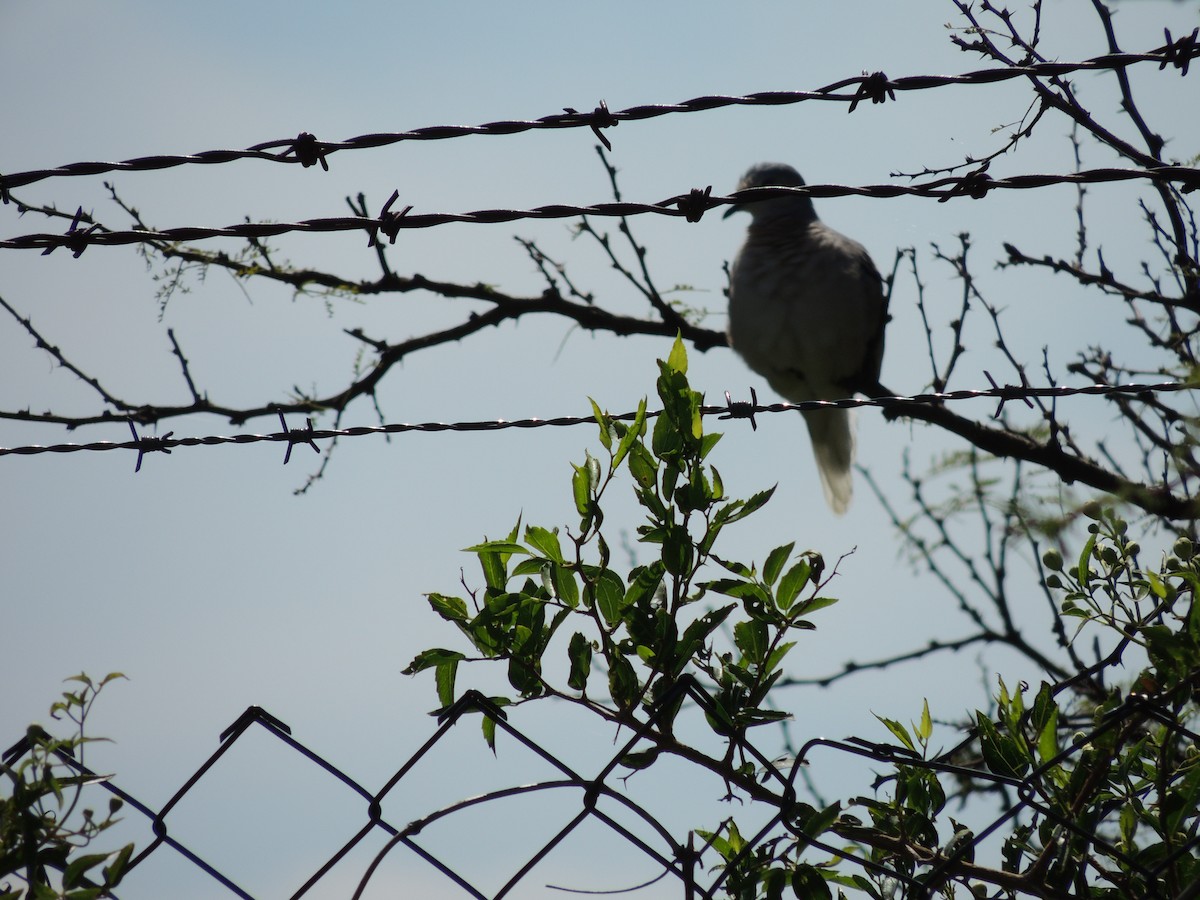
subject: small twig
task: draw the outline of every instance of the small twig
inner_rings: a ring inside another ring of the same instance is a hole
[[[35,340],[37,348],[45,351],[51,355],[60,366],[66,369],[94,389],[104,401],[119,410],[131,409],[130,405],[117,398],[106,390],[95,377],[88,375],[68,360],[58,347],[49,343],[32,324],[31,319],[20,315],[4,298],[0,296],[0,304],[26,331]]]
[[[197,389],[190,374],[189,364],[182,351],[172,328],[168,328],[167,333],[173,349],[173,353],[179,360],[182,372],[192,397],[195,402],[202,402],[203,399]]]

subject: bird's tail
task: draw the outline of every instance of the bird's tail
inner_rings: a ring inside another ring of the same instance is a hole
[[[803,413],[809,432],[826,501],[836,514],[843,514],[850,505],[853,489],[852,465],[855,455],[854,421],[852,411],[844,409],[811,410]]]

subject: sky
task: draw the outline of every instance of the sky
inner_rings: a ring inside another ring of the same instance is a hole
[[[0,745],[15,741],[79,671],[126,673],[99,701],[90,727],[114,741],[89,748],[93,764],[146,804],[159,807],[218,746],[217,736],[252,704],[287,722],[296,738],[374,791],[434,732],[432,679],[400,674],[417,650],[455,640],[422,599],[475,578],[463,547],[507,533],[517,519],[549,526],[571,524],[570,463],[598,448],[594,429],[586,427],[345,439],[315,489],[295,497],[318,458],[301,446],[285,468],[278,444],[189,448],[147,457],[137,475],[128,452],[0,457]],[[807,90],[869,70],[899,75],[961,73],[981,66],[951,44],[952,3],[664,3],[648,4],[468,3],[47,4],[11,0],[0,7],[5,42],[0,171],[246,146],[307,131],[328,140],[435,125],[532,118],[606,101],[610,109],[764,90]],[[0,250],[0,294],[74,362],[124,399],[169,404],[188,400],[165,330],[174,330],[201,389],[229,406],[286,398],[294,386],[326,392],[349,379],[359,347],[346,328],[395,342],[461,317],[468,305],[413,294],[336,303],[213,275],[160,308],[154,269],[129,248],[92,248],[81,256]],[[113,226],[125,224],[103,182],[157,227],[345,215],[345,197],[363,191],[374,209],[394,190],[419,213],[609,201],[609,187],[587,128],[403,144],[331,156],[331,172],[256,162],[48,180],[13,192],[24,203],[88,209]],[[1030,103],[1020,84],[909,93],[881,106],[807,103],[668,116],[608,130],[625,199],[652,202],[705,185],[726,194],[752,162],[792,162],[814,183],[873,184],[994,150]],[[803,427],[793,416],[768,416],[752,431],[745,422],[707,423],[727,431],[713,459],[735,496],[779,484],[774,501],[730,535],[725,555],[755,561],[789,540],[843,560],[818,636],[792,651],[792,674],[807,678],[968,630],[948,593],[910,564],[886,512],[860,477],[851,512],[835,519],[824,506]],[[817,202],[822,218],[862,242],[886,271],[898,248],[916,247],[940,353],[961,303],[958,285],[930,249],[952,250],[968,231],[980,287],[1003,311],[1014,353],[1062,377],[1080,347],[1112,338],[1121,316],[1055,281],[995,271],[1004,240],[1056,256],[1073,253],[1075,192],[1066,187],[953,202],[849,198]],[[377,398],[386,422],[465,421],[589,414],[588,397],[618,413],[652,392],[667,340],[587,335],[552,319],[529,318],[413,357],[389,375]],[[172,814],[171,828],[257,897],[289,896],[322,858],[366,821],[362,804],[279,744],[251,733]],[[546,286],[514,237],[530,238],[612,307],[640,312],[639,299],[568,221],[459,225],[404,231],[389,254],[397,271],[534,295]],[[795,735],[886,737],[872,713],[915,719],[924,697],[942,720],[986,704],[993,671],[1038,680],[1028,663],[1000,653],[944,657],[925,665],[792,692]],[[737,250],[747,219],[709,214],[698,223],[640,216],[632,223],[659,286],[683,285],[711,328],[724,328],[724,265]],[[471,724],[454,732],[392,803],[395,820],[406,821],[483,789],[548,776],[503,738],[495,761]],[[0,319],[0,406],[85,415],[101,409],[93,391],[50,359],[10,317]],[[905,514],[913,511],[899,476],[906,455],[918,471],[958,444],[860,412],[859,458]],[[487,882],[530,835],[495,822],[544,823],[536,804],[519,802],[430,838]],[[1184,160],[1197,154],[1196,79],[1143,66],[1132,74],[1149,116]],[[929,362],[911,278],[895,292],[882,381],[905,394],[927,387]],[[1111,265],[1132,266],[1147,253],[1132,186],[1092,188],[1093,239]],[[524,707],[516,720],[584,772],[614,746],[562,707]],[[605,836],[580,834],[515,896],[559,896],[546,882],[626,887],[604,863]],[[378,270],[362,234],[281,238],[278,253],[296,263],[366,278]],[[1118,24],[1125,49],[1149,49],[1197,25],[1196,3],[1118,3]],[[682,771],[633,787],[686,829],[728,814],[716,785],[695,788]],[[1068,61],[1106,50],[1088,2],[1046,3],[1044,53]],[[690,378],[709,400],[775,397],[728,349],[691,353]],[[162,850],[132,876],[121,897],[215,897],[214,884]],[[1068,126],[1051,121],[990,169],[993,176],[1072,169]],[[126,439],[120,426],[65,430],[0,421],[0,446]],[[985,387],[984,369],[1010,376],[980,315],[953,388]],[[381,871],[371,890],[420,885],[427,896],[458,896],[445,878],[411,855]],[[861,767],[823,756],[810,774],[834,796],[867,790]],[[275,430],[277,422],[187,418],[162,425],[177,436]],[[1110,76],[1079,76],[1081,96],[1120,127]],[[308,896],[347,896],[377,840]],[[0,210],[3,237],[60,228],[9,206]],[[626,498],[609,517],[631,533],[639,519]],[[377,424],[371,405],[356,403],[342,424]],[[1108,415],[1099,401],[1078,400],[1080,422]],[[1042,599],[1027,610],[1051,645]],[[1085,166],[1113,164],[1105,152],[1085,146]],[[128,840],[147,840],[131,815]]]

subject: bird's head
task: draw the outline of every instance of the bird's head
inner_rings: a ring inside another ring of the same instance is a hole
[[[744,211],[749,212],[755,221],[765,221],[784,218],[792,218],[805,221],[815,219],[816,215],[809,196],[786,195],[768,199],[731,205],[724,214],[725,219],[737,212]],[[736,191],[770,187],[798,187],[806,185],[803,179],[793,166],[782,163],[760,163],[751,167],[742,177],[737,186]]]

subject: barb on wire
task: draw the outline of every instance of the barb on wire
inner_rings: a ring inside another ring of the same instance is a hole
[[[619,119],[610,112],[605,101],[602,99],[591,115],[591,121],[588,123],[595,137],[599,140],[606,150],[611,151],[612,147],[611,141],[603,133],[602,129],[619,126]],[[575,108],[567,107],[563,110],[570,115],[577,116],[581,115]]]
[[[1028,174],[994,179],[980,169],[962,176],[945,177],[917,185],[876,184],[859,186],[820,184],[792,188],[778,187],[750,188],[724,197],[711,195],[711,188],[695,188],[654,203],[610,202],[584,206],[559,204],[523,209],[488,209],[457,213],[427,213],[410,215],[411,205],[395,214],[389,210],[400,195],[395,191],[377,218],[354,216],[312,218],[291,223],[251,222],[222,227],[185,226],[163,229],[102,230],[94,225],[80,232],[74,222],[66,234],[36,233],[21,235],[0,241],[0,249],[40,249],[44,255],[66,246],[77,257],[89,246],[120,246],[133,244],[194,242],[219,238],[260,239],[294,233],[368,232],[374,247],[377,233],[382,231],[393,244],[400,229],[434,227],[450,223],[497,224],[530,219],[556,219],[586,217],[622,217],[651,214],[682,218],[696,223],[708,209],[754,202],[791,194],[820,198],[859,196],[885,199],[903,196],[932,198],[942,202],[964,195],[978,200],[995,190],[1029,190],[1055,185],[1073,185],[1139,180],[1178,185],[1183,192],[1200,188],[1200,169],[1174,165],[1145,168],[1103,168],[1060,174]]]
[[[162,452],[169,455],[174,445],[172,442],[173,430],[161,437],[153,437],[143,438],[139,436],[133,421],[127,421],[133,439],[127,445],[137,450],[137,458],[134,473],[140,472],[145,454],[153,452]]]
[[[319,455],[321,451],[314,441],[314,431],[312,418],[307,416],[305,429],[289,429],[283,412],[279,410],[279,417],[281,428],[281,432],[286,434],[288,442],[283,464],[287,465],[290,461],[292,450],[297,444],[304,444],[309,446]]]
[[[870,99],[873,104],[881,104],[888,100],[895,101],[895,89],[885,74],[881,70],[868,75],[864,72],[864,77],[848,109],[849,114],[854,112],[861,100]]]
[[[753,431],[757,431],[757,422],[755,418],[755,413],[759,408],[756,388],[750,387],[751,399],[749,403],[742,401],[734,402],[728,390],[724,394],[726,401],[726,411],[718,417],[724,420],[739,418],[748,418]]]
[[[394,245],[400,229],[402,225],[402,221],[412,209],[412,205],[408,205],[397,212],[392,212],[391,208],[399,197],[399,190],[394,190],[392,194],[381,209],[377,224],[369,229],[370,237],[367,247],[373,247],[377,245],[378,232],[381,231],[388,237],[389,243]]]
[[[241,150],[212,150],[186,155],[156,155],[115,162],[78,162],[56,167],[0,175],[0,197],[12,189],[51,178],[87,176],[120,171],[153,171],[193,164],[210,165],[250,159],[328,169],[327,157],[338,151],[380,148],[405,141],[440,140],[475,135],[511,135],[539,129],[588,128],[611,150],[611,145],[600,129],[614,127],[621,122],[645,120],[672,114],[707,111],[733,106],[778,106],[810,101],[844,102],[853,110],[866,98],[877,104],[899,92],[927,90],[952,85],[991,84],[1023,77],[1058,76],[1083,71],[1122,70],[1139,63],[1157,63],[1161,70],[1170,64],[1186,76],[1190,61],[1200,55],[1195,34],[1174,41],[1166,31],[1166,46],[1147,53],[1110,53],[1077,62],[1035,62],[1027,65],[978,70],[958,75],[920,75],[889,79],[879,72],[846,78],[811,91],[769,91],[740,95],[707,95],[676,103],[643,105],[612,112],[602,100],[591,114],[570,110],[532,120],[502,120],[475,126],[431,126],[403,132],[367,134],[341,141],[321,141],[309,132],[301,132],[297,137],[263,142]]]

